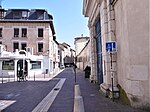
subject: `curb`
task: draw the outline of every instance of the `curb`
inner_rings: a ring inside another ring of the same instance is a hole
[[[74,90],[75,88],[75,92],[74,96],[75,94],[74,99],[74,112],[85,112],[83,100],[83,97],[81,96],[80,87],[79,85],[75,85]]]

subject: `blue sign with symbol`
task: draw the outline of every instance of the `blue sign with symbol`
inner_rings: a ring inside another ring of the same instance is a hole
[[[112,42],[106,42],[106,52],[116,52],[116,42],[114,41]]]

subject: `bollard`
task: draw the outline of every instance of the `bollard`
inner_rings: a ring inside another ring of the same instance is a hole
[[[82,96],[76,96],[74,100],[74,112],[85,112],[83,100]]]
[[[2,85],[3,83],[3,72],[2,74]]]
[[[81,96],[80,87],[79,85],[75,85],[75,98],[77,96]]]
[[[81,96],[80,87],[79,85],[75,85],[75,89],[74,87],[75,91],[74,98],[74,111],[72,112],[85,112],[84,106],[83,97]]]
[[[35,72],[34,74],[34,82],[35,80]]]
[[[8,82],[10,82],[10,74],[8,77]]]
[[[44,80],[45,78],[45,72],[44,74]]]

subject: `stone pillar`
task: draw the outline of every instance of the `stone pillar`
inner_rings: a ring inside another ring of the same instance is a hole
[[[94,37],[94,30],[95,32],[94,25],[93,27],[89,21],[89,26],[88,24],[90,31],[90,43],[91,47],[90,45],[91,51],[91,70],[90,81],[93,82],[97,82],[97,75],[96,75],[97,73],[96,64],[97,66],[96,61],[97,63],[95,56],[96,58],[96,45],[95,47],[96,43]]]
[[[113,88],[115,92],[118,91],[117,84],[117,68],[116,70],[117,66],[117,61],[116,63],[117,59],[116,56],[117,54],[116,53],[112,53],[112,54],[107,53],[108,56],[109,54],[110,58],[108,62],[108,66],[110,66],[110,73],[108,75],[108,79],[110,82],[110,79],[111,81],[110,85],[111,85],[109,88],[110,91],[112,91],[112,81],[111,79],[114,78],[113,79]],[[107,8],[108,22],[108,31],[109,41],[116,41],[115,32],[115,19],[114,10],[112,6],[111,4],[110,6],[110,0],[107,0]],[[112,63],[111,61],[112,58]],[[116,97],[118,97],[117,95]]]
[[[106,52],[106,42],[113,41],[115,41],[116,40],[115,35],[115,20],[114,11],[112,7],[113,6],[110,6],[109,0],[103,0],[103,1],[100,7],[101,26],[102,32],[102,42],[103,46],[102,53],[104,65],[103,67],[104,77],[104,83],[100,85],[102,91],[107,94],[108,92],[106,91],[112,91],[112,80],[111,80],[113,76],[113,87],[114,91],[118,91],[117,84],[117,68],[116,70],[117,66],[117,58],[116,53],[112,53],[112,54]],[[112,58],[112,62],[111,64],[111,60]]]

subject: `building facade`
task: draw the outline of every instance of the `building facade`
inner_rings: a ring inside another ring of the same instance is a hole
[[[147,0],[139,1],[141,0],[93,0],[83,0],[83,14],[89,18],[88,25],[90,32],[91,54],[92,72],[91,76],[95,81],[100,83],[100,88],[105,94],[109,94],[110,97],[118,97],[118,93],[113,95],[112,92],[117,92],[120,88],[124,90],[132,106],[142,108],[150,108],[150,86],[149,59],[150,61],[149,54],[150,54],[149,47],[150,46],[149,41],[149,1]],[[109,52],[111,51],[107,45],[111,42],[116,42],[117,48],[116,52]]]
[[[72,66],[74,63],[75,56],[75,52],[71,47],[70,45],[64,42],[63,44],[62,42],[62,44],[64,48],[64,54],[65,56],[63,60],[64,60],[64,66],[67,67],[68,66]]]
[[[74,42],[76,53],[77,56],[82,50],[85,46],[89,39],[89,37],[85,37],[81,36],[82,37],[76,37]]]
[[[90,48],[90,41],[87,41],[84,47],[80,52],[77,56],[76,54],[76,60],[77,58],[76,63],[77,67],[82,70],[83,70],[87,67],[85,66],[91,66],[91,62],[90,57],[91,51],[89,50]],[[75,45],[76,45],[76,44],[75,43]],[[79,46],[78,45],[78,47],[79,47]]]
[[[32,55],[41,56],[43,56],[43,62],[42,62],[44,66],[41,68],[41,65],[38,66],[38,64],[40,64],[40,62],[37,62],[36,58],[32,60],[34,63],[38,67],[40,67],[39,69],[42,69],[43,73],[46,69],[46,72],[52,72],[53,68],[53,46],[54,36],[55,32],[53,24],[53,19],[52,15],[48,14],[48,12],[44,9],[10,9],[6,10],[1,8],[0,11],[0,44],[6,45],[5,46],[6,50],[9,52],[15,53],[17,51],[21,51],[29,53]],[[36,69],[35,67],[36,71],[38,71],[37,68]]]

